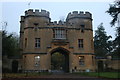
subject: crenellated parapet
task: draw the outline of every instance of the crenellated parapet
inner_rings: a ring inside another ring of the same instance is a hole
[[[25,16],[30,16],[30,15],[34,16],[38,16],[47,17],[49,18],[49,14],[51,14],[49,12],[45,10],[41,10],[41,12],[37,9],[36,8],[34,12],[33,9],[28,9],[30,10],[25,11]]]
[[[81,18],[92,19],[92,14],[90,12],[86,12],[80,11],[81,12],[75,11],[74,10],[71,14],[71,11],[68,15],[66,20],[72,19],[75,18]]]
[[[66,26],[66,22],[64,22],[60,20],[61,21],[56,22],[58,21],[51,22],[50,25],[55,25]]]
[[[65,27],[66,26],[73,27],[77,27],[82,24],[82,25],[85,24],[86,24],[86,27],[88,23],[88,25],[92,24],[92,14],[90,12],[86,12],[80,11],[81,12],[76,11],[70,12],[67,16],[66,21],[60,21],[62,20],[58,21],[55,21],[51,22],[51,19],[49,15],[51,14],[47,11],[45,10],[40,9],[42,10],[40,11],[37,9],[33,10],[35,9],[30,9],[25,11],[25,15],[23,16],[21,16],[21,22],[20,20],[21,24],[24,24],[24,21],[29,22],[31,22],[29,24],[25,23],[25,25],[30,26],[34,26],[33,23],[39,23],[40,26],[46,26],[44,25],[50,26],[54,26],[52,27],[56,26],[59,27],[60,26]],[[32,17],[29,17],[30,16]]]

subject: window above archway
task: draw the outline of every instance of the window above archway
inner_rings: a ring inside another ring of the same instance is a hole
[[[53,38],[56,39],[66,39],[67,34],[66,33],[66,29],[60,29],[62,28],[59,29],[58,27],[57,29],[53,29]]]

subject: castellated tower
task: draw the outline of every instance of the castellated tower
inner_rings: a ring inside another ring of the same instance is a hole
[[[30,30],[34,28],[35,29],[37,29],[39,25],[39,27],[42,26],[40,27],[46,26],[46,24],[50,22],[49,13],[49,12],[45,10],[41,10],[41,12],[38,11],[40,10],[35,10],[35,12],[33,12],[33,9],[28,9],[30,10],[25,11],[25,16],[21,16],[21,19],[20,24],[21,22],[20,31],[20,36],[21,38],[20,39],[21,44],[20,45],[21,48],[24,48],[26,46],[23,46],[24,42],[23,44],[24,40],[21,40],[22,39],[24,39],[22,38],[26,36],[26,37],[30,38],[28,36],[32,35],[31,34],[31,31]],[[25,35],[23,34],[27,34],[28,35],[23,36]],[[27,33],[24,33],[25,32]]]
[[[56,22],[58,21],[51,22],[51,19],[49,15],[50,14],[49,12],[45,10],[40,10],[42,11],[30,9],[26,11],[24,16],[21,16],[21,19],[20,24],[21,22],[20,29],[20,47],[22,51],[20,52],[23,54],[22,63],[23,73],[24,71],[29,72],[33,72],[37,71],[38,72],[47,71],[51,72],[55,70],[66,72],[74,72],[95,71],[95,63],[94,54],[93,39],[92,20],[92,14],[88,12],[83,12],[73,11],[73,12],[68,14],[65,22],[61,21]],[[59,59],[55,61],[55,57],[53,57],[57,54],[60,56],[55,56]],[[59,63],[59,65],[57,64],[55,64],[55,62]],[[62,62],[58,61],[61,60],[62,60]]]

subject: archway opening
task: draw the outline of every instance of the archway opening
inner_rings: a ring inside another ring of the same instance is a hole
[[[58,71],[59,72],[60,71],[65,72],[69,72],[69,51],[63,48],[59,48],[52,50],[51,55],[51,70],[54,71]]]

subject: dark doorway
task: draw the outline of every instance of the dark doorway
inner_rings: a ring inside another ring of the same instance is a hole
[[[62,48],[58,48],[56,49],[51,52],[51,70],[61,71],[65,72],[69,72],[69,53],[66,49]]]
[[[98,61],[98,71],[101,72],[105,69],[104,68],[103,61]]]
[[[18,71],[18,61],[14,60],[13,62],[12,60],[12,71],[13,73],[17,73]]]

